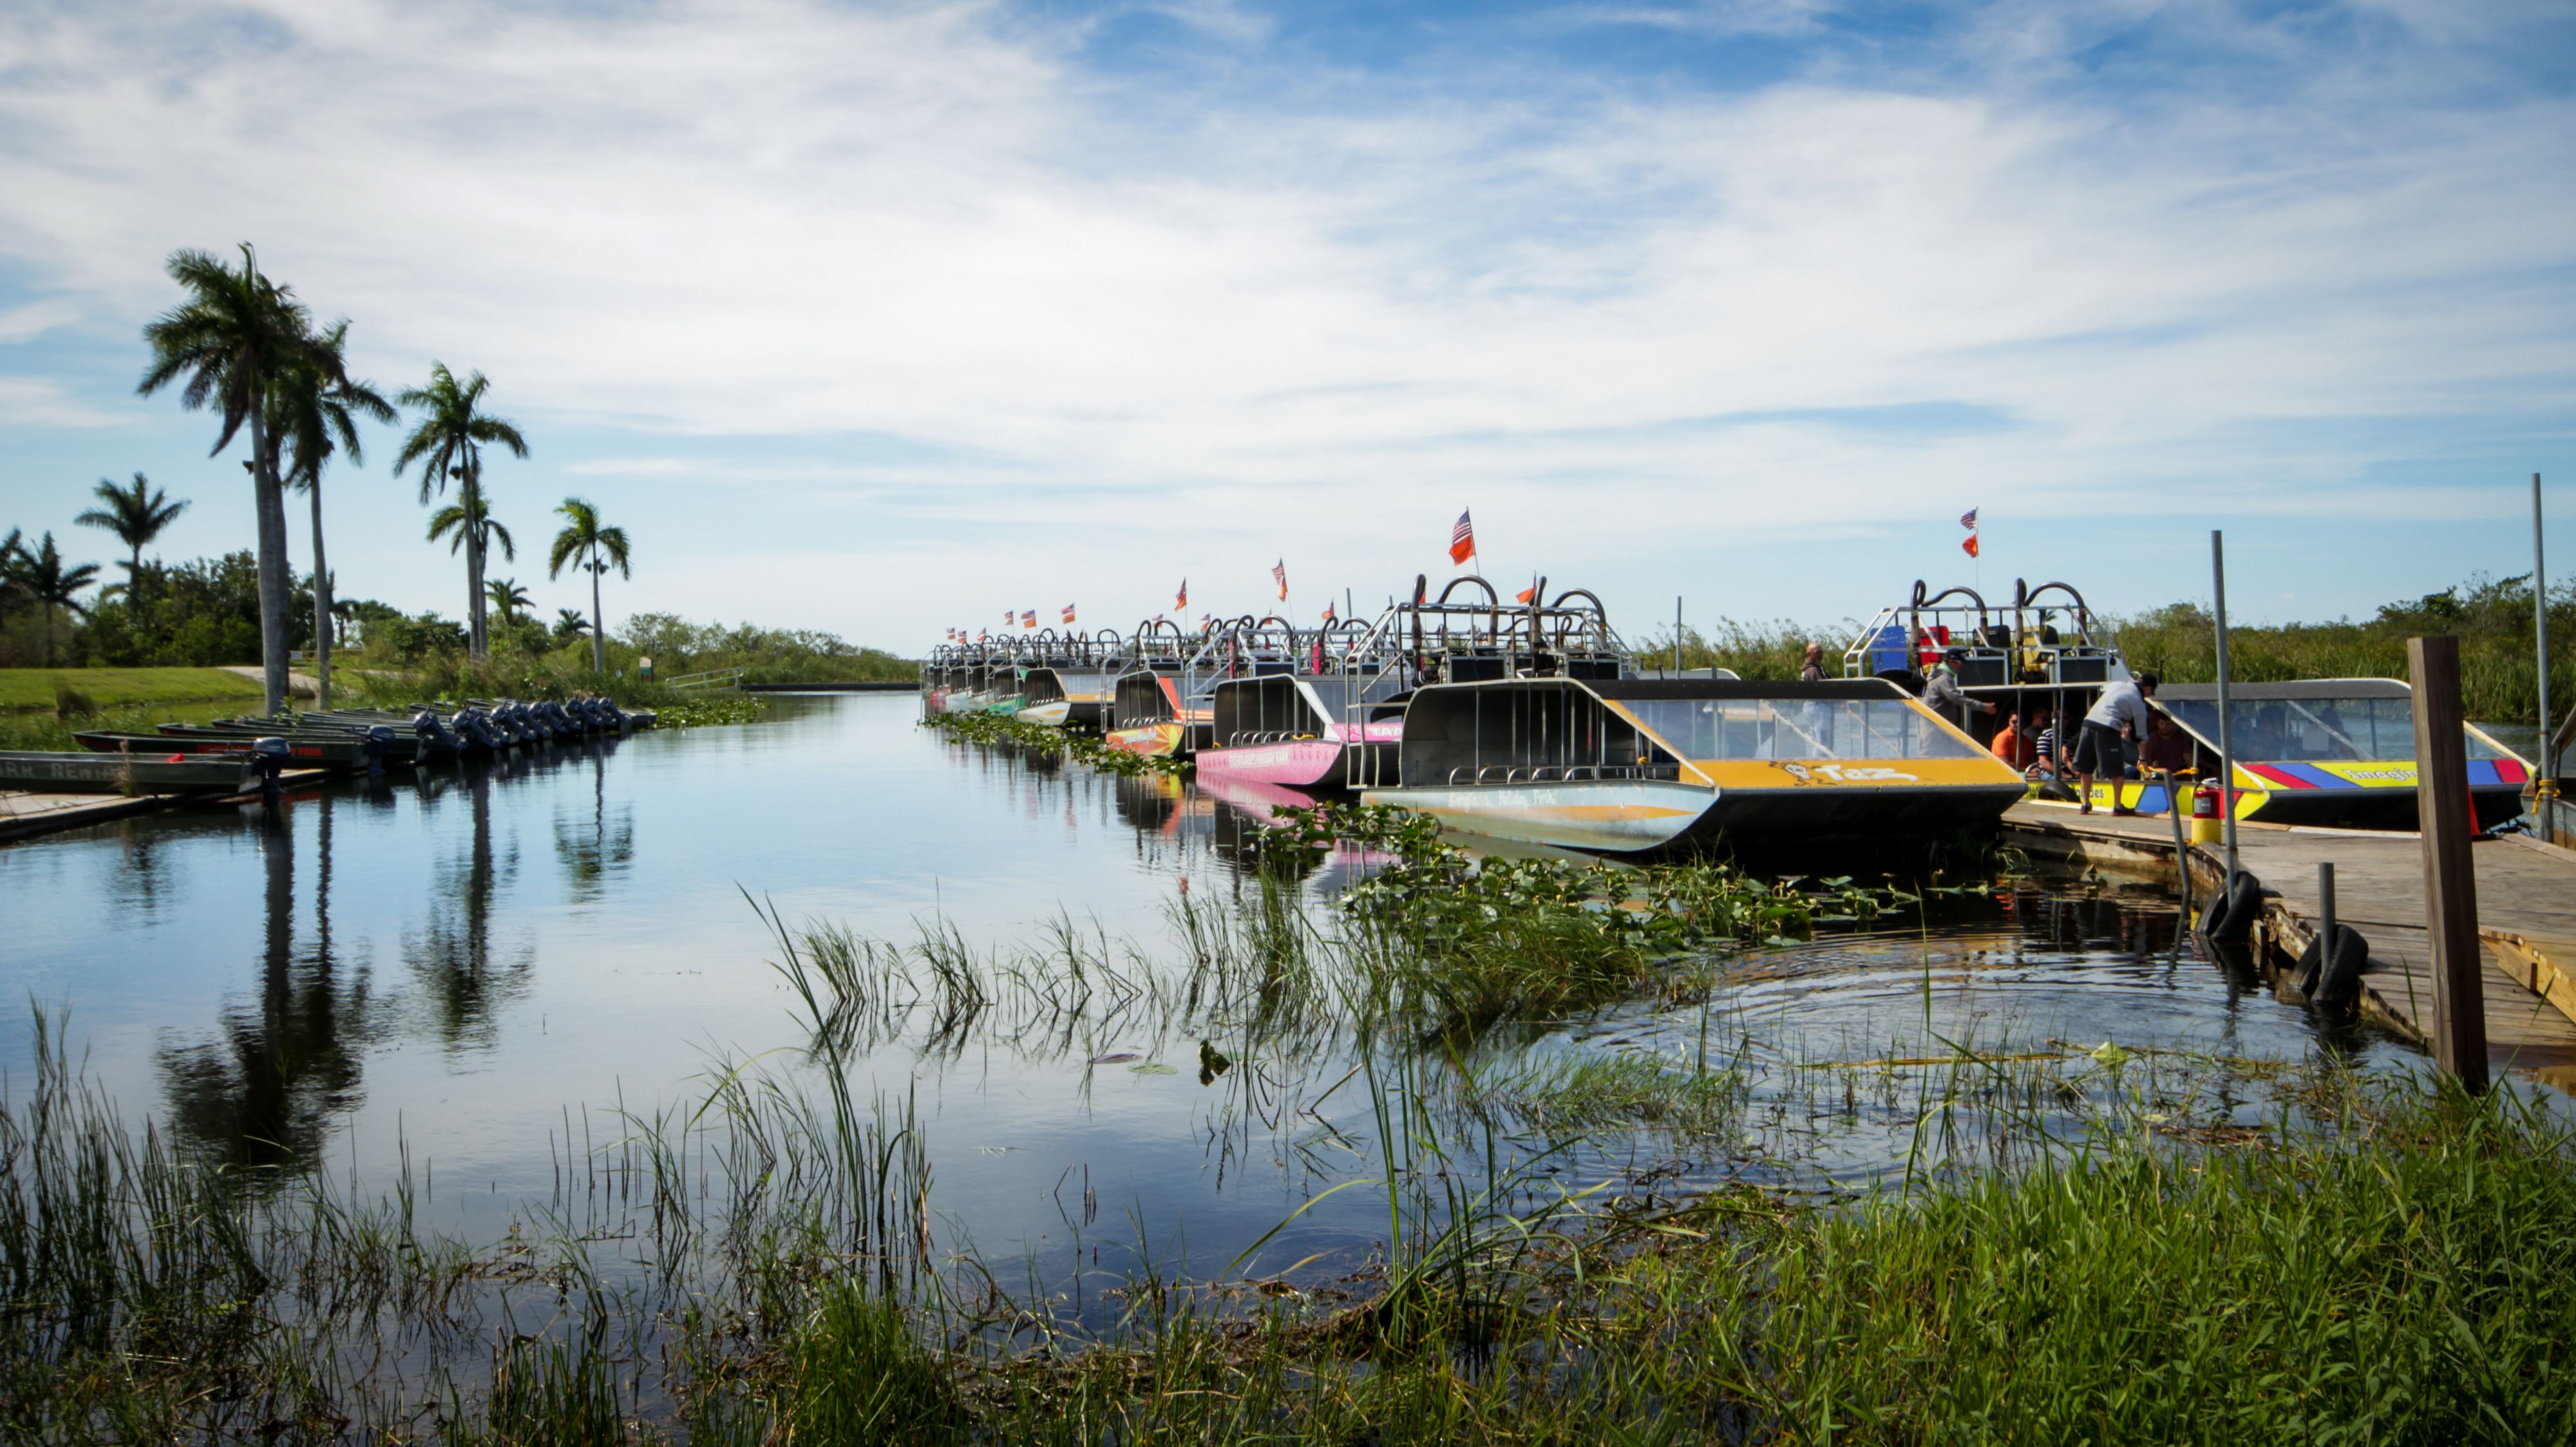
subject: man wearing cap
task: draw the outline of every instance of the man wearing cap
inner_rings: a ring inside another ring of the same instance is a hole
[[[1959,653],[1955,650],[1943,655],[1928,678],[1922,697],[1925,704],[1951,724],[1964,730],[1966,726],[1966,711],[1972,709],[1990,714],[1996,712],[1995,705],[1968,697],[1958,683],[1954,662]]]

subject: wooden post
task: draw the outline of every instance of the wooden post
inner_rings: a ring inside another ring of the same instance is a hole
[[[2467,785],[2457,637],[2441,635],[2409,639],[2419,808],[2433,980],[2434,1042],[2437,1064],[2472,1093],[2484,1093],[2489,1082],[2483,1003],[2483,949],[2478,931],[2476,891],[2470,840],[2473,819]]]
[[[2232,705],[2224,576],[2223,533],[2213,529],[2212,539],[2215,662],[2217,690],[2220,791],[2225,868],[2222,892],[2232,890],[2240,868],[2236,812],[2235,760],[2232,739]],[[2113,793],[2116,804],[2118,782],[2114,780]]]
[[[2550,664],[2543,537],[2542,474],[2532,474],[2532,496],[2534,556],[2535,634],[2537,661],[2537,710],[2539,747],[2535,763],[2538,771],[2534,789],[2539,839],[2555,842],[2556,809],[2555,773],[2548,755],[2552,721],[2549,676]]]

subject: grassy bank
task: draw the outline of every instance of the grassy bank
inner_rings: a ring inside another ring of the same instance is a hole
[[[76,693],[98,708],[224,700],[258,700],[263,696],[260,681],[217,668],[99,668],[67,669],[20,668],[0,670],[0,711],[55,710],[62,690]]]

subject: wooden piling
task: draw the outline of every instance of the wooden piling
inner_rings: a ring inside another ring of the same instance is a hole
[[[2470,850],[2474,816],[2468,796],[2457,637],[2449,634],[2409,639],[2421,837],[2434,1000],[2433,1046],[2438,1065],[2473,1093],[2484,1093],[2489,1083],[2483,994],[2484,950],[2478,931],[2476,888]]]

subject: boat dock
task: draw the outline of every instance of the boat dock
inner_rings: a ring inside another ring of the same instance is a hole
[[[129,796],[93,793],[47,793],[0,790],[0,841],[8,841],[186,805],[240,804],[259,800],[257,790],[216,796],[199,793],[140,793]],[[288,770],[279,775],[281,787],[289,791],[325,780],[329,771],[317,769]]]
[[[2370,947],[2362,991],[2363,1009],[2415,1040],[2430,1045],[2433,998],[2421,839],[2416,833],[2244,823],[2238,829],[2240,864],[2268,893],[2251,945],[2256,960],[2282,988],[2318,925],[2318,865],[2335,865],[2338,922],[2360,931]],[[2522,1071],[2576,1090],[2576,851],[2508,834],[2473,845],[2480,932],[2486,944],[2485,1017],[2491,1066]],[[2175,821],[2169,816],[2084,815],[2068,804],[2026,800],[2005,814],[2004,839],[2035,855],[2071,861],[2109,873],[2177,882]],[[2178,850],[2189,861],[2191,893],[2196,905],[2218,887],[2225,871],[2222,845],[2185,843]]]

